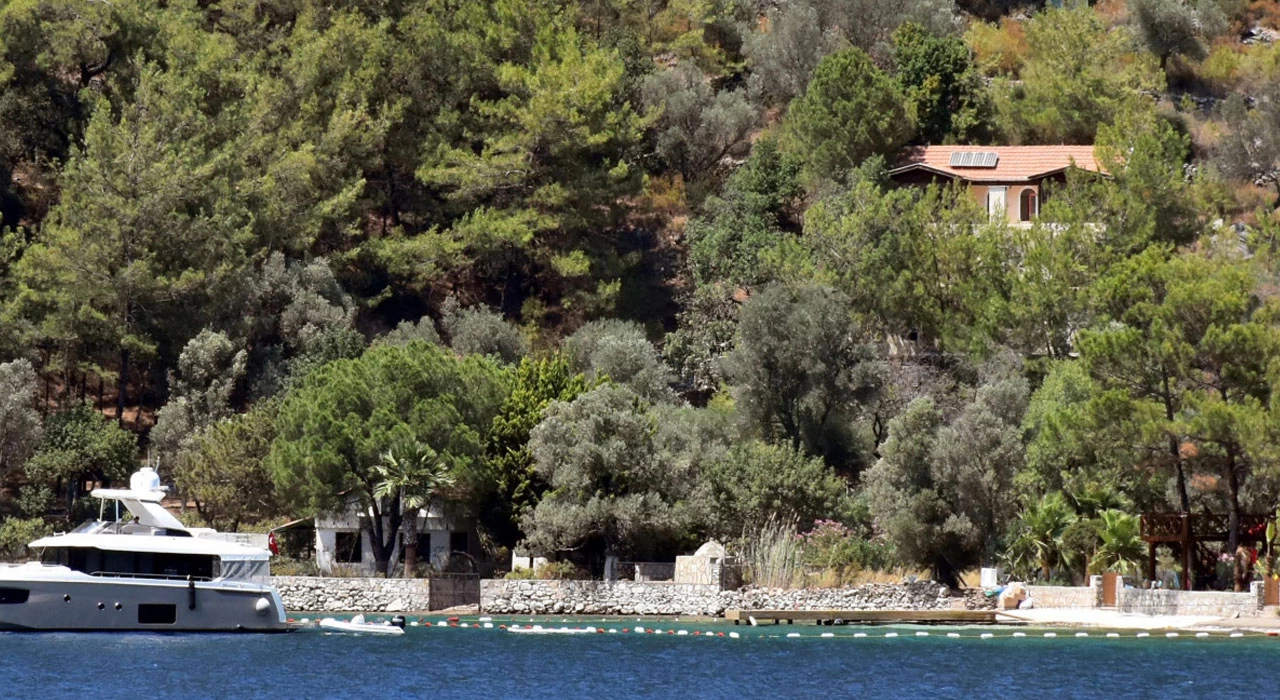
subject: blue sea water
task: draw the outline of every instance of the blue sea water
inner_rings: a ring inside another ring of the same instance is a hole
[[[742,633],[743,638],[622,634],[579,636],[532,636],[487,629],[410,627],[403,637],[362,636],[303,631],[282,635],[44,634],[0,633],[0,698],[555,698],[872,698],[879,699],[1134,698],[1274,698],[1280,638],[1165,637],[1106,639],[1098,631],[1081,640],[1066,631],[1057,639],[1044,639],[1038,631],[1015,639],[1010,629],[990,630],[997,638],[979,639],[979,630],[965,630],[963,639],[945,638],[946,628],[934,628],[928,637],[914,636],[914,629],[902,628],[898,638],[886,638],[887,628],[747,627],[695,624],[684,628]],[[834,631],[836,638],[818,638],[823,631]],[[868,638],[852,638],[855,631],[866,631]]]

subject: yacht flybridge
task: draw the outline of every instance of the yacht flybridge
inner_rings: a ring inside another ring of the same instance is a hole
[[[68,533],[42,538],[28,545],[41,554],[40,561],[0,569],[0,630],[213,631],[288,632],[281,598],[269,582],[269,551],[227,540],[211,529],[188,528],[159,504],[164,494],[155,470],[146,467],[132,476],[129,489],[95,489],[91,495],[103,500],[103,516]],[[105,520],[108,503],[116,514],[122,505],[131,517]]]

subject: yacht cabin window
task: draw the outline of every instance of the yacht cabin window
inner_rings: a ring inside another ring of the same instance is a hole
[[[98,576],[139,576],[161,578],[211,580],[219,575],[217,557],[210,555],[134,552],[103,550],[86,547],[50,547],[44,549],[41,559],[44,563],[66,566],[76,571]]]

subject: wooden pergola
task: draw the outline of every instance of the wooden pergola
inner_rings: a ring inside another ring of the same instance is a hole
[[[1197,560],[1195,556],[1197,547],[1206,543],[1226,543],[1230,541],[1230,520],[1227,514],[1159,513],[1146,513],[1141,516],[1141,537],[1148,545],[1147,579],[1154,581],[1156,569],[1156,548],[1162,544],[1175,546],[1181,559],[1183,588],[1188,591],[1193,589]],[[1267,525],[1273,520],[1272,515],[1240,515],[1237,530],[1237,542],[1242,545],[1265,545]]]

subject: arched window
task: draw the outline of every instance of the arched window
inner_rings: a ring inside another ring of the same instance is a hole
[[[1038,194],[1034,188],[1024,188],[1021,192],[1019,198],[1019,220],[1025,222],[1031,222],[1038,214]]]

